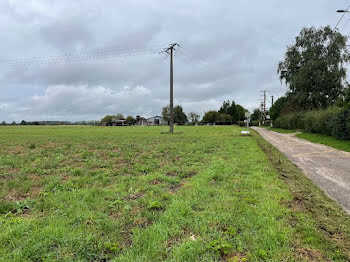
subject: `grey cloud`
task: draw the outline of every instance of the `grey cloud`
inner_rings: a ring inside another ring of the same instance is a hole
[[[282,59],[287,45],[291,43],[303,26],[335,24],[339,16],[335,11],[348,5],[347,1],[309,0],[284,1],[272,0],[236,1],[226,0],[213,2],[208,0],[181,1],[147,1],[137,0],[125,1],[105,0],[76,1],[60,0],[15,1],[5,0],[0,3],[0,30],[4,33],[0,45],[5,58],[45,57],[85,51],[94,55],[105,52],[117,53],[121,49],[138,49],[161,48],[172,42],[179,42],[182,47],[174,54],[175,76],[174,82],[176,103],[182,104],[187,112],[194,111],[202,114],[206,110],[218,108],[223,100],[232,99],[251,110],[259,104],[260,89],[269,89],[269,95],[281,96],[287,89],[280,84],[276,72],[278,62]],[[162,106],[168,104],[169,88],[169,57],[157,53],[152,55],[125,56],[108,59],[76,61],[65,63],[32,63],[28,65],[4,66],[0,68],[0,120],[44,119],[77,120],[100,118],[103,114],[120,112],[133,115],[140,114],[147,116],[160,113]],[[138,85],[149,91],[141,95],[133,93]],[[127,91],[124,86],[131,86]]]

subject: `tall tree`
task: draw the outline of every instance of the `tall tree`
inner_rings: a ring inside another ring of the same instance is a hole
[[[174,123],[178,123],[176,124],[182,123],[182,124],[188,121],[186,114],[183,111],[183,110],[182,106],[178,105],[176,106],[175,106],[173,110],[174,118]],[[170,109],[169,105],[162,108],[162,116],[165,121],[169,122],[170,118]]]
[[[174,107],[174,123],[183,124],[187,122],[188,120],[186,115],[183,111],[183,110],[182,106],[178,105]]]
[[[170,109],[169,105],[162,108],[162,116],[164,120],[165,121],[169,123],[170,119]]]
[[[188,118],[190,119],[191,123],[198,123],[199,121],[200,115],[194,112],[190,112],[192,113],[189,113]]]
[[[129,115],[126,119],[126,122],[129,124],[127,125],[132,125],[136,122],[135,121],[134,117],[130,116]]]
[[[234,121],[244,121],[245,119],[245,114],[246,110],[245,108],[238,104],[236,104],[235,109],[236,110],[235,115]]]
[[[216,111],[212,110],[211,111],[205,112],[205,113],[203,117],[202,121],[206,123],[209,123],[213,124],[219,120],[219,115],[221,114]]]
[[[101,120],[101,122],[110,123],[113,121],[114,116],[112,115],[108,115],[104,116]]]
[[[277,99],[273,105],[270,109],[270,116],[272,120],[274,120],[278,118],[281,114],[283,110],[286,105],[287,101],[287,98],[283,96],[278,99]]]
[[[278,72],[280,80],[285,82],[290,91],[290,97],[296,105],[294,108],[300,108],[304,110],[325,108],[330,105],[335,103],[341,95],[344,88],[346,74],[345,63],[349,61],[349,54],[347,50],[346,42],[347,38],[338,32],[328,26],[318,29],[314,27],[308,28],[304,28],[296,38],[294,44],[288,47],[283,61],[278,64]]]
[[[124,114],[119,113],[114,117],[118,120],[124,120],[125,119],[123,115]]]
[[[260,112],[260,111],[257,107],[255,110],[254,108],[253,114],[251,116],[251,120],[254,121],[259,120]]]

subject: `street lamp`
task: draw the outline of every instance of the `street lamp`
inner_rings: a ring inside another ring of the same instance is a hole
[[[350,11],[346,10],[337,10],[338,13],[350,13]]]

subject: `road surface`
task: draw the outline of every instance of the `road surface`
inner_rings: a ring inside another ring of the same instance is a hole
[[[339,150],[323,145],[310,142],[296,137],[292,134],[277,133],[264,128],[254,127],[253,129],[259,133],[265,140],[269,142],[278,149],[301,169],[305,174],[309,178],[330,197],[343,207],[348,214],[350,214],[350,153]]]

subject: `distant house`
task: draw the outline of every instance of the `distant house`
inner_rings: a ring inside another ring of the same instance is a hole
[[[147,119],[143,118],[145,117],[136,116],[135,121],[135,125],[142,126],[146,126],[147,124]]]
[[[154,116],[147,119],[147,125],[163,125],[168,123],[164,120],[164,118],[160,116],[159,116]]]
[[[110,122],[102,122],[101,125],[104,126],[127,126],[127,123],[125,119],[115,119],[115,118]]]
[[[112,126],[127,126],[127,123],[125,119],[116,119],[112,121]]]

